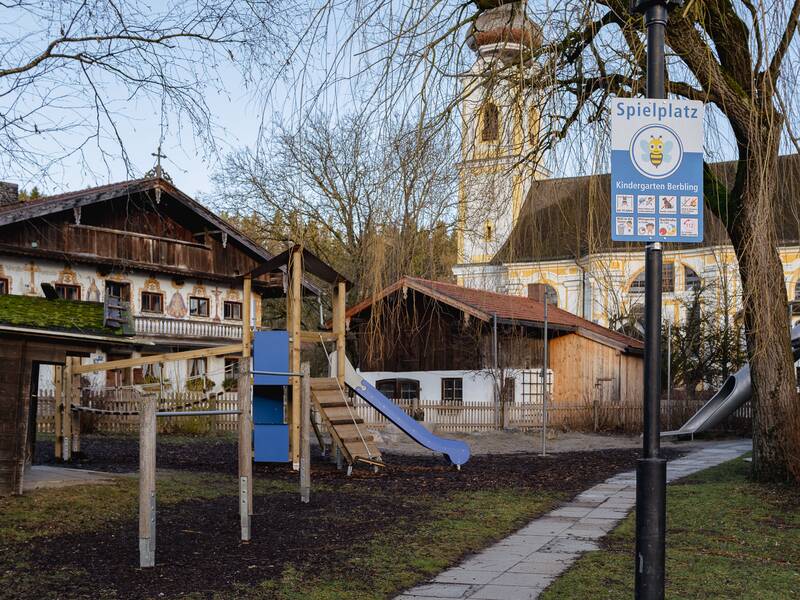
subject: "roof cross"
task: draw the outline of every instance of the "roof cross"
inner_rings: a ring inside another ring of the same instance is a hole
[[[162,178],[161,158],[167,158],[167,156],[161,153],[161,146],[160,142],[156,153],[151,153],[151,156],[157,157],[157,161],[155,170],[155,174],[156,178]]]

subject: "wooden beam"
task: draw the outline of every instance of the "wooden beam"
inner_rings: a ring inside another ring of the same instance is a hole
[[[119,369],[141,366],[147,364],[153,364],[161,362],[167,362],[197,358],[230,354],[237,354],[241,352],[242,348],[242,344],[232,344],[222,346],[155,355],[119,360],[101,363],[82,365],[73,370],[74,373],[80,374]]]
[[[59,364],[54,367],[54,405],[55,403],[54,424],[55,435],[54,444],[54,454],[56,461],[61,461],[63,457],[63,440],[64,394],[66,384],[64,377],[65,368]]]
[[[68,416],[71,421],[71,438],[70,443],[72,456],[80,452],[81,417],[81,413],[76,411],[70,411]],[[80,374],[76,374],[76,369],[81,366],[81,358],[72,358],[71,397],[71,405],[81,405],[81,378]]]
[[[338,335],[336,332],[322,331],[301,331],[300,336],[300,340],[303,342],[316,343],[336,341]]]
[[[345,349],[345,337],[346,297],[346,287],[343,282],[339,282],[334,291],[334,313],[333,317],[334,321],[333,328],[336,335],[336,349],[337,353],[336,376],[342,389],[344,389],[345,381],[345,364],[346,360]]]
[[[156,468],[156,396],[149,394],[143,397],[140,408],[139,487],[139,545],[140,567],[145,568],[153,567],[155,563],[156,528],[156,482],[155,478]]]
[[[252,467],[253,453],[252,440],[253,423],[251,410],[252,400],[252,389],[250,372],[243,358],[239,363],[240,373],[238,381],[239,417],[239,446],[238,451],[240,524],[241,528],[241,540],[246,542],[251,540],[251,516],[253,512],[253,482]]]
[[[291,320],[291,329],[290,333],[292,340],[290,358],[290,372],[300,372],[302,301],[302,292],[301,285],[303,268],[302,261],[302,250],[300,246],[295,246],[289,263],[291,300],[290,304]],[[291,378],[292,392],[290,432],[291,461],[294,470],[299,470],[300,463],[301,381],[300,377],[294,376]]]
[[[242,318],[243,322],[242,333],[242,361],[244,368],[241,372],[249,372],[249,358],[251,354],[251,339],[252,335],[251,324],[252,283],[251,275],[245,275],[243,285],[243,293]]]
[[[75,378],[73,373],[74,365],[72,357],[67,356],[64,371],[64,395],[62,425],[62,460],[67,462],[71,459],[72,439],[71,427],[72,429],[71,409],[73,401],[73,382]]]
[[[310,453],[310,406],[311,402],[310,379],[310,363],[305,361],[302,365],[302,379],[300,445],[300,495],[302,504],[310,502],[311,481],[310,468],[311,470]]]

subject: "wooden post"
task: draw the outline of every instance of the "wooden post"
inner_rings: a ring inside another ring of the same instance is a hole
[[[140,412],[140,438],[139,459],[140,463],[139,482],[139,545],[140,567],[144,568],[153,567],[155,563],[156,529],[156,406],[156,397],[150,393],[142,397]]]
[[[310,501],[311,482],[310,445],[310,374],[310,363],[305,361],[302,366],[301,424],[300,433],[300,490],[301,502],[306,503]]]
[[[80,442],[81,412],[70,410],[71,424],[71,451],[73,455],[80,452]],[[76,367],[80,367],[80,358],[73,358],[73,372],[71,386],[72,396],[71,405],[81,406],[81,375],[74,372]]]
[[[243,358],[239,368],[238,388],[239,410],[240,410],[238,426],[239,432],[239,453],[238,457],[239,477],[239,496],[241,535],[242,541],[251,541],[251,516],[253,512],[253,489],[252,462],[253,456],[252,437],[253,425],[251,409],[252,401],[252,387],[249,367],[244,366],[247,364]]]
[[[244,276],[243,287],[242,321],[243,325],[242,334],[242,355],[243,359],[248,359],[251,355],[251,350],[252,332],[251,328],[252,280],[251,276],[248,274]],[[245,370],[249,369],[249,361],[245,360],[244,362],[248,363]]]
[[[73,362],[71,357],[67,357],[64,373],[64,394],[63,405],[62,428],[62,457],[63,461],[67,462],[71,460],[72,450],[72,427],[71,408],[73,401],[73,382],[75,378],[73,371]]]
[[[291,301],[290,305],[291,319],[291,335],[290,371],[297,373],[300,369],[301,344],[302,276],[302,250],[299,246],[294,248],[289,265],[291,278]],[[300,377],[291,376],[292,393],[290,431],[290,445],[292,466],[294,470],[299,470],[300,464],[301,384]]]
[[[55,407],[54,420],[54,431],[55,435],[54,450],[55,459],[60,462],[63,458],[63,442],[64,438],[63,431],[64,403],[64,391],[65,387],[64,372],[64,367],[58,365],[54,367],[54,403]]]
[[[346,359],[345,350],[345,337],[346,289],[345,281],[339,281],[334,289],[333,296],[333,330],[336,335],[336,345],[337,359],[336,372],[339,383],[344,390],[345,364]]]

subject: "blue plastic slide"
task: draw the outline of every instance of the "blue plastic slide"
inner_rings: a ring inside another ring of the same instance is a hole
[[[388,419],[416,442],[430,450],[445,454],[453,465],[459,466],[467,462],[470,456],[470,448],[465,442],[447,439],[436,436],[418,422],[409,416],[398,406],[360,376],[346,358],[345,382],[352,390]],[[331,364],[336,364],[335,351],[331,356]]]

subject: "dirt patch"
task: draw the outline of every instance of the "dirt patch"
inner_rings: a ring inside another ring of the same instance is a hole
[[[135,519],[114,523],[101,530],[39,539],[25,547],[26,563],[15,567],[29,585],[37,572],[56,570],[65,574],[60,589],[8,589],[9,597],[126,598],[166,597],[193,593],[205,599],[217,592],[235,593],[236,586],[251,586],[283,575],[288,564],[313,574],[352,570],[351,553],[381,531],[402,526],[404,534],[413,535],[416,527],[430,519],[437,502],[451,493],[503,489],[558,491],[570,496],[623,470],[633,469],[640,452],[631,448],[586,452],[566,452],[543,458],[533,454],[477,455],[459,472],[439,457],[387,454],[388,468],[376,474],[367,469],[357,469],[350,478],[315,453],[312,481],[323,489],[313,491],[311,505],[300,505],[297,493],[282,492],[254,498],[253,543],[242,545],[238,538],[237,498],[234,494],[212,500],[191,500],[159,509],[157,532],[157,568],[144,571],[138,569],[137,524]],[[233,479],[236,471],[236,444],[234,440],[210,439],[177,443],[163,440],[158,447],[158,468],[230,473]],[[87,457],[76,466],[98,470],[135,471],[138,464],[138,439],[88,436],[82,442]],[[297,481],[297,475],[285,465],[256,465],[255,472],[257,479]],[[14,545],[0,545],[0,554],[15,555]],[[38,449],[36,457],[47,460],[49,443]],[[675,450],[666,450],[669,457],[677,455]],[[81,576],[66,576],[81,571]]]

